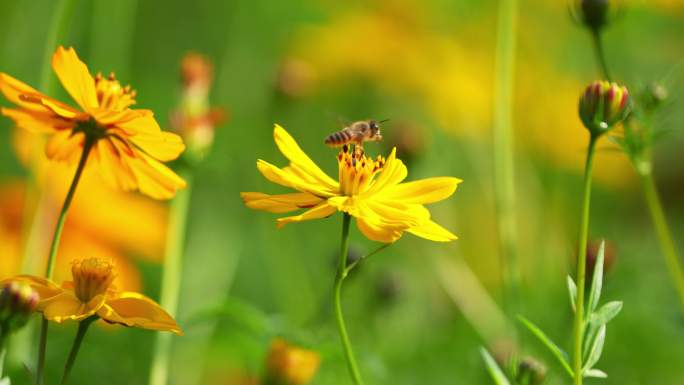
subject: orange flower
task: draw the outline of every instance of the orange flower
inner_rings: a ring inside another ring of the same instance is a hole
[[[317,371],[320,364],[320,355],[316,352],[303,349],[289,344],[281,338],[276,338],[272,343],[266,360],[267,370],[267,379],[279,384],[290,385],[305,385],[311,382]]]
[[[50,321],[60,323],[67,320],[82,321],[92,316],[96,316],[108,323],[160,331],[169,331],[179,335],[183,334],[176,321],[157,304],[152,300],[142,294],[134,292],[118,291],[112,284],[116,276],[113,264],[105,260],[96,258],[81,259],[72,263],[72,273],[73,281],[66,281],[60,286],[51,281],[44,278],[27,275],[21,275],[10,279],[29,284],[40,296],[37,311],[43,313],[44,318]]]
[[[99,172],[110,184],[127,191],[138,190],[151,197],[158,199],[172,198],[177,190],[185,187],[186,182],[162,163],[177,158],[185,147],[180,137],[172,133],[162,132],[150,110],[134,110],[129,108],[135,103],[136,93],[128,86],[122,87],[113,74],[106,78],[100,75],[93,77],[86,66],[78,57],[73,48],[66,49],[60,46],[52,56],[52,67],[63,86],[81,108],[77,109],[47,96],[5,73],[0,73],[0,92],[19,108],[1,108],[2,114],[14,120],[17,126],[30,131],[50,134],[45,153],[51,160],[76,162],[85,148],[92,149],[92,161],[99,166]]]

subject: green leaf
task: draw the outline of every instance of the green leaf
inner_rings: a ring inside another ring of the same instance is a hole
[[[518,315],[518,320],[540,340],[549,350],[557,359],[564,368],[571,378],[574,378],[574,374],[572,369],[568,361],[568,355],[561,349],[539,328],[530,321],[521,315]]]
[[[587,371],[586,371],[584,375],[584,377],[603,378],[607,378],[608,376],[606,373],[598,369],[591,369]]]
[[[619,314],[622,309],[623,305],[623,301],[611,301],[602,306],[599,310],[591,314],[589,320],[591,323],[598,326],[606,324]]]
[[[597,363],[601,356],[605,340],[606,332],[606,325],[602,325],[599,329],[598,333],[593,341],[591,349],[588,357],[583,369],[583,374],[592,368]]]
[[[588,303],[588,314],[595,311],[599,301],[602,289],[603,277],[604,254],[605,250],[605,241],[602,241],[599,248],[595,265],[593,275],[592,283],[589,296]]]
[[[573,311],[576,311],[576,303],[577,291],[577,287],[575,283],[572,278],[568,275],[567,278],[567,283],[570,300]]]
[[[509,381],[499,366],[494,359],[485,348],[481,347],[480,351],[489,373],[494,381],[498,385],[511,385]]]

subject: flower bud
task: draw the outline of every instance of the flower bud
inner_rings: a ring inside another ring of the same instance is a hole
[[[639,96],[640,103],[644,110],[649,111],[653,111],[657,109],[664,104],[667,99],[669,95],[667,89],[663,85],[656,83],[650,83],[642,90]]]
[[[626,87],[604,81],[595,81],[587,87],[580,99],[579,106],[579,115],[585,127],[595,136],[601,135],[626,118],[630,110],[629,99],[629,94]]]
[[[27,322],[31,314],[36,310],[39,300],[39,295],[28,284],[17,281],[10,281],[3,284],[0,290],[0,327],[3,333],[9,332],[10,333],[24,326]]]
[[[539,385],[543,383],[546,377],[546,367],[534,359],[527,357],[519,362],[516,378],[516,383],[520,385]]]
[[[318,369],[320,362],[320,358],[318,353],[290,345],[280,338],[276,338],[272,343],[267,358],[267,363],[266,384],[291,385],[305,385],[311,382]]]
[[[589,28],[595,31],[599,30],[608,24],[609,18],[610,4],[610,0],[579,0],[579,4],[577,6],[581,22]]]
[[[586,275],[589,282],[592,280],[598,256],[598,252],[602,241],[596,240],[592,241],[588,242],[586,253]],[[604,249],[604,263],[603,270],[604,278],[613,268],[616,261],[616,246],[611,242],[605,240]]]

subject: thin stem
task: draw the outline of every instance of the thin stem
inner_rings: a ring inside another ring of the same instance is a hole
[[[584,186],[581,211],[581,216],[578,247],[577,272],[577,298],[574,325],[574,350],[573,361],[574,385],[582,385],[583,378],[582,371],[582,347],[584,330],[584,306],[586,271],[586,257],[588,236],[592,175],[592,171],[595,148],[598,137],[592,135],[588,146],[584,176]]]
[[[343,282],[348,272],[346,269],[346,263],[348,255],[349,234],[350,220],[350,214],[344,213],[343,222],[341,248],[340,258],[334,286],[334,304],[338,330],[346,358],[350,374],[355,385],[363,385],[361,377],[352,349],[348,336],[342,312],[341,303],[341,291]]]
[[[498,243],[500,255],[505,307],[509,316],[518,312],[519,298],[520,275],[516,243],[517,239],[515,203],[513,111],[516,39],[517,25],[517,0],[505,0],[500,2],[496,53],[495,92],[493,126],[494,187],[498,233]]]
[[[5,345],[6,342],[8,338],[8,333],[0,327],[0,380],[2,380],[3,376],[4,368],[4,364],[7,351]]]
[[[670,274],[673,281],[682,306],[684,306],[684,268],[672,237],[671,232],[662,205],[655,181],[651,172],[641,174],[641,181],[645,197],[658,239]]]
[[[601,32],[595,29],[591,31],[592,39],[594,44],[596,56],[599,65],[603,75],[607,81],[612,81],[606,60],[605,53],[603,45]]]
[[[49,252],[47,269],[45,275],[46,278],[51,279],[54,271],[55,262],[63,228],[69,208],[73,199],[78,184],[86,164],[90,151],[95,143],[93,139],[86,135],[81,156],[74,176],[64,202],[60,213],[58,219]]]
[[[94,321],[99,318],[96,316],[92,316],[84,320],[79,323],[78,330],[75,338],[70,352],[66,362],[63,374],[60,384],[65,385],[67,382],[72,368],[77,356],[86,333],[89,327]]]
[[[191,192],[190,188],[178,192],[170,205],[169,221],[167,233],[166,252],[164,263],[160,301],[161,306],[172,316],[176,316],[178,306],[181,283],[181,276],[187,219]],[[168,333],[157,333],[154,355],[152,363],[149,381],[149,385],[165,385],[168,381],[172,335]],[[191,180],[192,174],[185,172],[180,175],[188,182],[188,186],[192,185]]]
[[[364,261],[368,258],[378,253],[393,244],[391,243],[387,243],[382,245],[373,251],[361,257],[346,267],[345,271],[345,275],[347,275],[360,263]]]
[[[39,343],[38,358],[36,372],[36,385],[42,385],[44,382],[44,371],[46,350],[47,340],[48,327],[48,323],[47,319],[43,318],[41,320],[41,326],[39,339]]]

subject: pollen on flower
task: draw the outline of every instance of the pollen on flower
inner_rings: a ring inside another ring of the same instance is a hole
[[[100,107],[110,110],[121,111],[135,104],[136,91],[132,89],[129,85],[122,87],[120,83],[112,72],[107,78],[103,77],[101,73],[98,73],[94,80],[95,80],[96,93]]]
[[[366,190],[370,185],[375,175],[382,170],[385,160],[379,155],[375,161],[370,157],[366,156],[364,150],[360,147],[356,147],[352,149],[345,145],[338,155],[340,190],[341,193],[348,196],[356,195]]]
[[[111,261],[97,258],[89,258],[87,259],[77,260],[72,263],[72,274],[74,282],[74,291],[77,297],[82,301],[86,303],[96,296],[105,293],[112,283],[115,277],[114,270],[114,266]]]

